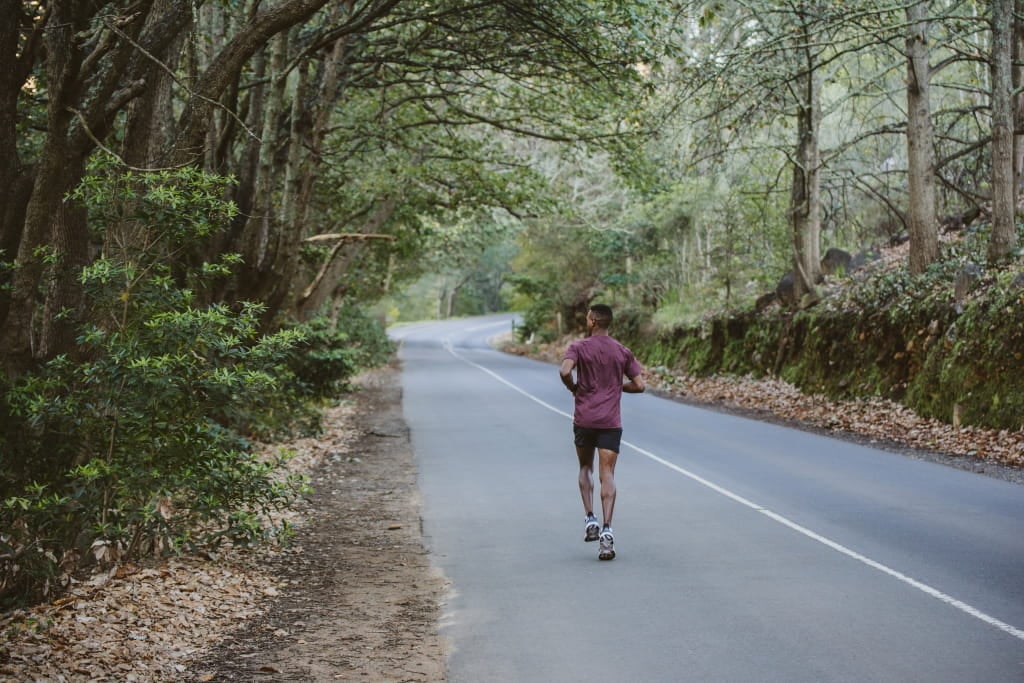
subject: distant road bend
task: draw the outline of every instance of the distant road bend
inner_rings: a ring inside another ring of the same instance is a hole
[[[452,583],[442,626],[451,643],[450,682],[590,681],[894,682],[1024,681],[1024,486],[814,434],[688,406],[649,394],[623,397],[624,443],[617,473],[616,560],[598,563],[595,544],[584,543],[571,432],[572,398],[559,382],[555,366],[494,351],[487,340],[511,328],[511,314],[395,327],[403,368],[403,407],[417,457],[426,539],[434,561]]]

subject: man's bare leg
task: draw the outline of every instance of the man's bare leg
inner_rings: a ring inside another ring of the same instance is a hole
[[[579,477],[579,486],[586,516],[584,528],[584,542],[598,541],[600,532],[600,525],[593,513],[593,472],[595,448],[577,448],[577,452],[580,466]]]
[[[614,476],[615,467],[617,462],[618,453],[607,449],[598,449],[599,459],[599,473],[601,488],[601,500],[603,516],[603,523],[605,527],[611,527],[616,495],[616,486]]]
[[[588,516],[593,514],[593,478],[594,448],[587,448],[577,447],[577,453],[580,467],[579,472],[579,487],[585,512]]]

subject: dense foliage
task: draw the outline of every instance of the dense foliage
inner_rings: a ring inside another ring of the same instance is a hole
[[[558,214],[531,221],[522,234],[521,295],[536,304],[529,317],[551,337],[568,314],[563,303],[600,297],[622,306],[642,305],[659,326],[699,321],[707,311],[749,307],[784,278],[813,290],[820,285],[821,260],[831,246],[857,255],[909,240],[909,269],[920,275],[941,258],[938,235],[944,230],[985,227],[988,238],[976,263],[982,268],[1020,259],[1012,201],[1008,210],[1002,197],[1020,182],[1022,156],[1014,156],[1013,182],[996,170],[1015,145],[999,133],[1006,124],[994,107],[1005,95],[1001,69],[1012,60],[1014,107],[1021,109],[1021,64],[1000,46],[1022,44],[1021,15],[995,17],[995,3],[951,2],[890,4],[873,2],[725,3],[683,2],[673,21],[658,27],[654,38],[666,43],[665,57],[645,65],[644,75],[654,94],[632,119],[652,134],[641,165],[654,171],[616,184],[607,182],[616,165],[552,164],[547,177],[570,188]],[[795,292],[786,305],[811,305],[818,299],[814,291]],[[601,250],[610,232],[623,234],[614,252]],[[578,253],[582,250],[599,258],[599,271]],[[1014,32],[1008,44],[996,40],[1007,29]],[[630,181],[640,186],[620,194]]]
[[[288,530],[268,525],[264,514],[287,505],[307,486],[303,480],[277,475],[281,457],[257,454],[250,439],[316,424],[315,401],[336,396],[353,373],[385,361],[392,350],[380,324],[357,311],[335,322],[320,317],[267,335],[260,331],[261,304],[242,302],[233,308],[221,303],[202,304],[202,295],[229,276],[237,258],[188,266],[176,258],[224,229],[236,210],[220,198],[226,181],[188,169],[136,177],[98,167],[74,193],[90,209],[90,224],[99,236],[129,224],[149,235],[148,243],[106,250],[79,275],[90,317],[78,326],[75,352],[50,359],[35,370],[0,386],[0,563],[0,598],[28,597],[53,590],[51,583],[83,563],[123,561],[158,552],[211,548],[224,541],[245,545]]]
[[[317,402],[336,396],[359,369],[385,360],[391,349],[381,324],[366,312],[368,305],[424,273],[443,278],[434,309],[443,315],[505,306],[503,287],[516,221],[558,203],[531,161],[531,140],[601,150],[624,161],[635,134],[620,132],[621,103],[642,98],[643,86],[635,65],[657,55],[644,27],[660,23],[668,9],[651,2],[430,2],[288,0],[233,3],[13,0],[0,11],[0,274],[0,598],[41,595],[77,566],[211,544],[252,542],[269,533],[259,516],[290,501],[305,484],[278,477],[273,458],[256,454],[250,441],[293,429],[316,429]]]

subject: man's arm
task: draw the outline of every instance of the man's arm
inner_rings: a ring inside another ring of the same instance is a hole
[[[644,393],[646,386],[643,377],[639,374],[635,376],[628,378],[628,382],[623,383],[622,391],[626,393]]]
[[[577,387],[577,385],[573,378],[572,372],[575,366],[575,361],[567,358],[562,361],[559,372],[562,382],[571,393],[575,394]]]

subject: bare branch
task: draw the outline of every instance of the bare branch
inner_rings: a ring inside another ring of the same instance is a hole
[[[99,149],[118,161],[121,165],[130,170],[139,172],[148,173],[177,169],[189,165],[185,163],[172,166],[155,168],[146,168],[136,167],[129,164],[118,154],[103,144],[91,130],[85,117],[81,111],[68,106],[66,110],[76,115],[85,133]]]
[[[381,239],[391,241],[397,239],[394,235],[375,233],[327,233],[313,236],[306,238],[303,242],[312,243],[318,243],[339,240],[343,241],[348,240],[360,240]]]

